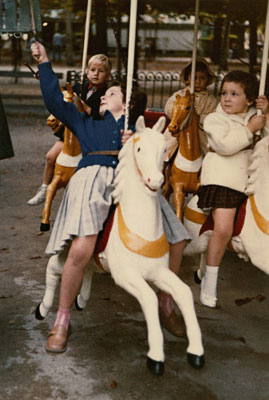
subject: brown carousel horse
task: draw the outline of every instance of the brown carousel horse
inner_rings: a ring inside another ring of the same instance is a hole
[[[50,224],[49,219],[52,201],[55,195],[57,190],[63,187],[66,187],[70,179],[74,173],[81,157],[81,151],[79,143],[75,135],[65,126],[64,135],[64,143],[63,148],[56,160],[54,175],[52,180],[47,189],[45,203],[43,208],[42,221],[40,227],[40,231],[48,231],[50,228]],[[65,101],[71,102],[75,103],[76,98],[76,105],[79,111],[82,112],[83,108],[82,104],[78,97],[75,97],[71,86],[67,81],[66,86],[66,90],[62,90]],[[61,123],[52,115],[50,115],[47,120],[48,125],[56,132],[60,129]]]
[[[194,99],[188,90],[184,96],[176,95],[176,99],[173,106],[171,121],[168,128],[172,135],[178,139],[178,147],[165,171],[166,181],[163,190],[164,197],[169,200],[171,193],[174,192],[174,197],[175,211],[178,218],[182,221],[183,213],[184,198],[187,194],[196,192],[199,186],[199,177],[202,161],[198,127],[199,117],[196,112],[194,106]]]

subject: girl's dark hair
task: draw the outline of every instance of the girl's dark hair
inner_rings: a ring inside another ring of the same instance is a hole
[[[228,73],[227,74],[223,79],[221,85],[220,90],[222,90],[223,84],[226,82],[234,82],[240,84],[243,89],[245,94],[248,101],[250,101],[254,102],[258,95],[258,81],[255,75],[243,71],[237,70],[235,70]]]
[[[197,61],[196,64],[195,71],[197,71],[205,73],[208,75],[208,79],[209,77],[209,75],[207,67],[202,61]],[[189,64],[186,68],[184,74],[184,80],[187,81],[190,74],[191,74],[192,64]]]
[[[129,108],[129,125],[135,125],[137,119],[140,115],[144,115],[145,109],[146,109],[147,99],[147,95],[143,92],[141,92],[136,83],[134,83],[131,96]],[[122,81],[116,81],[114,80],[109,83],[108,87],[116,86],[120,87],[123,94],[123,101],[126,102],[126,83]]]

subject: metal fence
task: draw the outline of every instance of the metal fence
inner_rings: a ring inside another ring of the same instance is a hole
[[[163,110],[166,102],[169,97],[176,91],[182,88],[182,84],[180,80],[180,72],[158,72],[154,71],[150,72],[139,71],[136,78],[136,82],[141,90],[147,94],[147,107],[157,109]],[[81,71],[69,70],[67,73],[66,80],[72,84],[72,85],[76,83],[81,81]],[[123,79],[127,76],[124,72],[119,75],[117,72],[112,72],[112,79]]]

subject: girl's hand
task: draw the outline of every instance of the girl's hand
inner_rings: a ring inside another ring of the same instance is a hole
[[[122,138],[122,145],[124,145],[130,138],[134,133],[132,130],[127,130],[126,132],[123,130],[121,130]]]
[[[35,42],[31,44],[32,57],[39,63],[48,62],[49,60],[49,59],[47,55],[45,47],[40,43],[39,42]]]
[[[263,95],[260,95],[256,100],[256,108],[260,110],[261,110],[262,114],[265,114],[269,113],[269,103],[267,97]]]
[[[253,134],[258,131],[262,129],[263,129],[264,126],[266,121],[266,117],[263,113],[262,115],[254,115],[251,119],[247,126],[249,129]]]

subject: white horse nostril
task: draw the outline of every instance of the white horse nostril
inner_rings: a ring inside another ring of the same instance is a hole
[[[150,182],[150,178],[149,177],[147,181]]]

